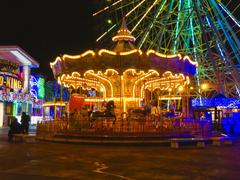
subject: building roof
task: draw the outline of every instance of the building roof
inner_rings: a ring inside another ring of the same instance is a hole
[[[21,66],[30,66],[31,68],[35,68],[39,67],[39,63],[32,57],[21,48],[18,46],[0,46],[0,59],[4,60],[8,60],[9,61],[17,64]]]

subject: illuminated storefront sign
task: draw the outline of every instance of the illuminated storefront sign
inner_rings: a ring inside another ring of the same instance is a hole
[[[45,82],[44,78],[39,78],[38,83],[38,98],[40,99],[44,99],[45,95],[45,88],[44,84],[45,86]]]
[[[30,94],[34,96],[37,99],[42,99],[40,100],[44,99],[45,95],[45,82],[44,78],[42,78],[36,75],[35,76],[31,75],[30,80]]]
[[[0,87],[2,87],[2,86],[6,88],[15,89],[21,89],[22,87],[22,83],[18,78],[9,76],[9,75],[0,74]]]
[[[20,102],[32,102],[32,104],[35,100],[35,98],[29,94],[20,93],[12,92],[4,92],[0,91],[0,101],[6,101],[11,102],[15,101]]]

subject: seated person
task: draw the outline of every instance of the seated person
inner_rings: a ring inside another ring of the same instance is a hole
[[[81,115],[84,117],[88,117],[89,110],[88,112],[87,107],[83,106],[80,111]]]
[[[8,133],[9,141],[11,141],[13,137],[13,133],[14,134],[22,133],[22,127],[20,123],[19,123],[15,117],[14,116],[10,125],[10,129]]]

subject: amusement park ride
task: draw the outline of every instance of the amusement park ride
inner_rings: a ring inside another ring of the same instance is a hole
[[[69,55],[64,55],[61,57],[57,57],[55,61],[50,64],[55,77],[59,83],[66,87],[71,87],[74,89],[90,89],[94,88],[100,96],[92,98],[85,98],[84,100],[96,103],[99,101],[114,101],[116,106],[116,112],[117,116],[128,111],[130,108],[134,109],[149,105],[151,105],[153,98],[147,96],[151,96],[154,91],[159,92],[157,98],[175,99],[177,97],[183,100],[182,110],[187,114],[186,103],[184,103],[188,97],[184,96],[183,89],[188,87],[190,83],[190,80],[196,72],[197,62],[193,62],[188,56],[184,56],[180,54],[170,55],[162,54],[154,50],[143,51],[134,46],[135,37],[132,36],[126,25],[124,18],[122,24],[117,34],[111,40],[116,43],[112,50],[102,49],[97,51],[89,50],[80,55],[73,56]],[[159,106],[158,100],[155,106]]]
[[[194,62],[198,62],[198,65],[194,83],[192,86],[191,96],[204,97],[213,97],[219,93],[224,94],[228,97],[240,98],[240,51],[239,30],[240,26],[239,19],[239,8],[240,4],[235,1],[219,0],[128,0],[108,0],[103,3],[102,7],[95,11],[94,16],[101,19],[106,18],[106,25],[96,41],[100,44],[106,44],[120,25],[122,17],[125,17],[128,27],[136,38],[136,44],[139,49],[146,50],[153,49],[162,54],[176,54],[181,53],[190,57]]]
[[[240,61],[239,22],[234,16],[240,4],[234,8],[230,0],[227,4],[214,0],[108,0],[105,7],[92,14],[98,18],[107,18],[107,26],[105,31],[96,41],[104,47],[111,42],[109,38],[114,42],[109,49],[89,50],[79,55],[64,55],[57,57],[55,61],[50,63],[54,76],[60,85],[69,88],[71,95],[69,107],[75,112],[70,112],[68,121],[58,121],[65,124],[65,129],[71,129],[75,132],[77,121],[80,125],[80,129],[92,129],[96,131],[101,130],[112,132],[143,132],[145,127],[147,132],[163,132],[170,129],[175,133],[175,127],[182,128],[192,132],[197,127],[202,133],[205,128],[211,134],[212,124],[217,130],[221,129],[221,118],[228,118],[231,113],[239,114],[240,98]],[[105,116],[101,108],[95,111],[94,106],[104,106],[105,102],[113,102],[108,113],[115,116],[114,121]],[[95,122],[91,121],[92,110],[99,113]],[[87,96],[86,91],[93,91],[95,96]],[[90,108],[86,112],[86,107],[79,109],[84,103]],[[71,107],[71,102],[82,102],[77,104]],[[228,6],[234,9],[230,13]],[[240,126],[235,125],[238,131]],[[175,112],[176,106],[179,113]],[[189,100],[195,97],[195,101]],[[203,113],[201,107],[205,108]],[[200,109],[193,109],[200,106]],[[73,98],[78,96],[78,100]],[[154,109],[155,113],[151,114]]]

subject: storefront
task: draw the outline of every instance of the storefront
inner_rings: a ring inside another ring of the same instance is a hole
[[[47,102],[43,104],[43,119],[46,120],[50,120],[62,118],[67,116],[68,108],[68,102],[58,101],[60,102]]]
[[[10,122],[12,117],[15,116],[20,122],[21,112],[25,112],[31,116],[32,114],[32,107],[37,103],[37,99],[33,95],[31,92],[30,80],[31,68],[36,68],[40,65],[36,61],[18,46],[0,46],[0,127],[4,126],[8,126]]]
[[[201,98],[194,99],[192,100],[193,116],[197,119],[204,119],[204,118],[208,119],[212,121],[213,129],[218,131],[220,130],[225,132],[230,133],[230,130],[233,133],[240,134],[240,100],[235,98],[228,98],[221,94],[219,94],[212,98]],[[230,126],[232,126],[232,131],[231,129]]]

